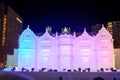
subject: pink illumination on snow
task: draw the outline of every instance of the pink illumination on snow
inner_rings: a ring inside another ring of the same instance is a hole
[[[112,38],[112,37],[107,31],[103,26],[102,28],[96,36],[91,36],[87,33],[85,29],[82,35],[76,37],[76,35],[74,31],[74,35],[66,34],[67,33],[59,35],[56,32],[56,37],[51,36],[46,29],[46,32],[41,36],[36,36],[29,27],[25,30],[23,32],[20,37],[20,45],[18,49],[18,67],[22,67],[31,68],[33,67],[37,69],[45,68],[52,69],[57,69],[60,71],[62,71],[64,69],[72,69],[83,68],[81,69],[89,68],[94,71],[101,68],[114,68],[113,42],[111,42]],[[64,32],[68,32],[67,29],[68,28],[65,28]]]

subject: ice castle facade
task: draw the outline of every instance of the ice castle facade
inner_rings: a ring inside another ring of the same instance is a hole
[[[52,69],[56,69],[60,71],[64,69],[75,69],[80,68],[82,69],[89,68],[92,70],[96,70],[102,68],[114,68],[114,56],[113,41],[112,37],[106,29],[107,28],[103,27],[99,30],[98,34],[94,36],[90,36],[85,29],[81,35],[78,36],[77,37],[75,31],[73,35],[69,34],[69,30],[66,27],[64,28],[62,33],[58,35],[58,33],[55,34],[55,36],[50,35],[47,27],[45,33],[41,36],[37,36],[28,26],[22,33],[19,38],[19,48],[17,49],[15,49],[14,58],[12,57],[16,62],[13,63],[11,59],[10,61],[10,56],[8,56],[8,65],[11,65],[16,64],[13,66],[16,66],[20,68],[29,68],[27,69],[34,68],[38,69],[45,68]]]

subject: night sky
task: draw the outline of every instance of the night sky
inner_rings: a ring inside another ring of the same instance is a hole
[[[24,29],[28,26],[26,25],[30,25],[30,27],[35,33],[40,32],[44,32],[46,26],[51,26],[52,28],[52,32],[56,32],[56,31],[60,32],[62,28],[66,26],[71,28],[71,32],[76,31],[76,32],[80,32],[83,31],[83,28],[86,27],[88,32],[90,32],[91,26],[97,24],[106,24],[107,21],[118,20],[120,20],[120,5],[118,1],[112,0],[114,1],[109,0],[108,2],[104,0],[98,0],[94,1],[90,0],[55,0],[51,1],[53,0],[3,0],[3,2],[5,2],[11,6],[23,19],[24,21],[23,29]]]

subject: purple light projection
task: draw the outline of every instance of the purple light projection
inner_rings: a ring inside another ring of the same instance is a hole
[[[63,69],[76,69],[80,68],[82,69],[89,68],[93,71],[97,71],[97,69],[104,68],[114,68],[114,57],[113,46],[113,42],[112,37],[104,27],[101,28],[101,29],[96,36],[91,36],[87,33],[85,29],[81,36],[76,36],[75,32],[74,35],[67,34],[68,31],[66,27],[64,28],[63,33],[65,34],[58,35],[57,32],[55,37],[54,37],[49,34],[48,31],[49,28],[46,28],[46,32],[41,36],[36,36],[30,28],[28,26],[28,28],[24,30],[20,37],[19,41],[20,41],[17,55],[18,57],[17,67],[21,68],[24,67],[30,69],[34,67],[36,69],[46,68],[49,69],[56,69],[59,71],[63,71]]]

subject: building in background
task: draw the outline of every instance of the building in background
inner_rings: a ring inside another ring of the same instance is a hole
[[[114,41],[113,40],[114,46],[115,60],[115,67],[120,70],[120,21],[110,21],[108,22],[107,23],[107,29],[113,37]]]
[[[113,37],[114,41],[114,48],[120,48],[120,21],[111,21],[107,22],[107,29]]]
[[[13,54],[14,52],[14,48],[18,48],[18,37],[21,33],[23,24],[23,19],[9,6],[7,4],[1,3],[0,6],[0,63],[2,63],[6,61],[6,55],[9,54]]]

